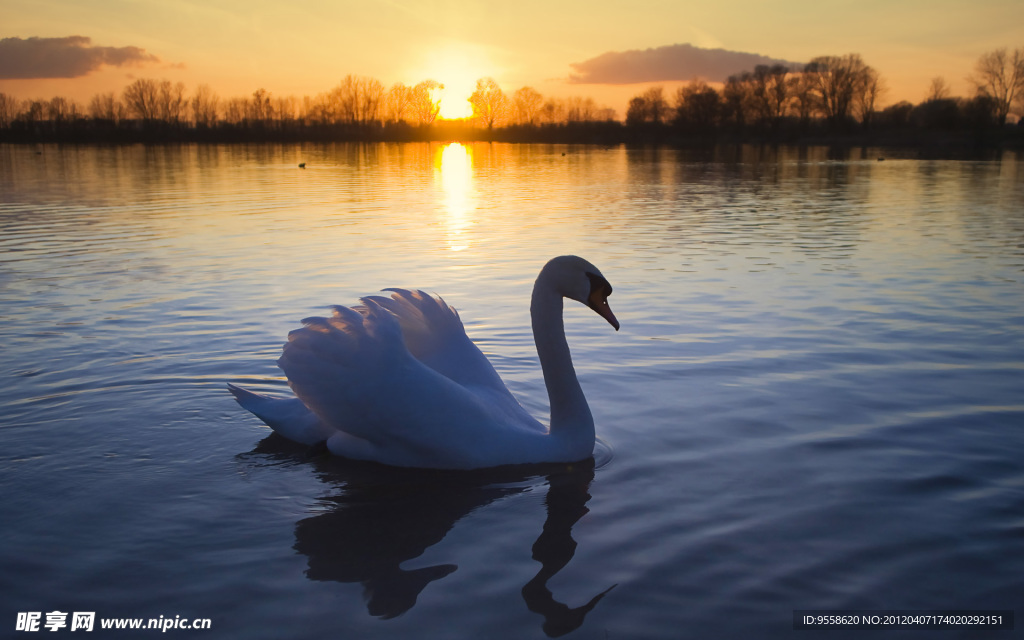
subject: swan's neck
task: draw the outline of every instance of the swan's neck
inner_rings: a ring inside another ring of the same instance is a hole
[[[551,414],[550,425],[551,435],[571,441],[582,449],[590,448],[585,451],[585,455],[589,455],[594,443],[594,425],[592,415],[576,375],[564,331],[563,312],[563,297],[542,273],[534,287],[531,304],[531,314],[534,337],[549,397]]]

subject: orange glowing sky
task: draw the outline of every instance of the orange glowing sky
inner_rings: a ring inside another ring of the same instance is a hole
[[[640,50],[683,43],[803,62],[815,56],[856,52],[881,73],[889,89],[883,102],[923,100],[932,77],[944,76],[956,95],[970,94],[966,79],[979,55],[996,47],[1024,47],[1024,2],[1013,0],[942,1],[874,0],[812,2],[799,0],[720,2],[677,0],[639,0],[629,3],[600,0],[485,2],[442,0],[283,1],[253,0],[3,0],[1,38],[86,36],[94,47],[136,47],[158,60],[135,65],[102,65],[76,78],[0,79],[0,91],[22,98],[48,98],[58,94],[84,102],[97,92],[120,91],[136,77],[183,81],[189,89],[208,83],[221,97],[244,96],[261,87],[276,95],[313,96],[334,87],[346,73],[371,76],[388,85],[398,82],[413,84],[431,77],[445,84],[444,115],[457,115],[479,77],[492,76],[508,93],[528,84],[547,96],[589,96],[623,114],[626,102],[648,84],[570,84],[571,65],[614,51]]]

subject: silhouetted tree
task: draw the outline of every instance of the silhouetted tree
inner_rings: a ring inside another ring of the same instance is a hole
[[[651,124],[659,125],[664,123],[668,120],[670,109],[665,97],[663,87],[658,86],[650,88],[643,93],[630,100],[626,118],[627,125]]]
[[[877,123],[884,127],[894,128],[898,129],[906,127],[911,122],[911,115],[914,109],[914,105],[905,100],[891,105],[882,110],[877,119]]]
[[[1011,108],[1024,92],[1024,48],[1017,49],[1011,53],[1004,47],[984,54],[977,61],[974,73],[970,78],[979,95],[987,96],[993,100],[995,115],[999,124],[1004,125]]]
[[[326,103],[323,115],[331,122],[340,122],[365,125],[380,121],[381,105],[384,95],[383,85],[376,79],[349,74],[333,89],[326,95]]]
[[[363,125],[380,121],[380,112],[384,94],[384,88],[381,82],[375,79],[369,78],[364,78],[360,93],[359,122]]]
[[[76,117],[78,112],[77,105],[72,101],[60,96],[56,96],[49,101],[46,106],[46,118],[55,124],[60,125],[72,120]]]
[[[647,115],[646,103],[643,97],[638,95],[631,98],[627,106],[626,119],[626,125],[632,127],[640,125],[646,121]]]
[[[327,108],[328,118],[331,123],[341,122],[352,123],[357,122],[357,113],[359,101],[358,92],[358,77],[353,75],[349,74],[335,87],[327,92]]]
[[[416,121],[421,125],[431,125],[439,115],[441,107],[440,100],[437,96],[438,91],[444,89],[444,85],[437,81],[429,79],[419,83],[413,87],[411,95],[411,108]]]
[[[791,98],[791,109],[798,119],[801,127],[806,129],[814,112],[819,110],[817,98],[813,91],[811,76],[804,73],[792,74],[789,80],[789,94]]]
[[[498,84],[491,78],[482,78],[477,81],[475,90],[469,99],[473,110],[474,117],[485,124],[489,130],[493,129],[494,124],[505,116],[508,106],[508,100]]]
[[[859,113],[861,122],[866,126],[871,126],[875,111],[876,103],[885,90],[884,84],[877,71],[868,66],[864,71],[860,86],[855,94],[855,104]]]
[[[411,111],[413,89],[400,82],[391,86],[385,95],[383,108],[384,120],[390,122],[405,122]]]
[[[539,121],[546,124],[555,124],[565,122],[564,114],[565,110],[564,103],[560,100],[556,98],[550,98],[545,100],[539,111]]]
[[[570,96],[565,99],[565,113],[564,117],[566,123],[590,122],[596,120],[599,109],[596,103],[592,98],[577,96]]]
[[[271,110],[272,116],[277,123],[292,123],[297,119],[299,100],[293,95],[287,96],[278,96],[272,98]]]
[[[314,114],[316,102],[316,99],[307,95],[302,97],[301,101],[298,107],[299,113],[299,119],[306,125],[312,124],[315,120]]]
[[[272,119],[271,95],[265,89],[259,88],[252,94],[252,98],[247,107],[246,120],[254,122],[265,122]]]
[[[172,84],[169,80],[163,80],[159,85],[157,113],[157,117],[167,124],[178,125],[183,119],[187,105],[187,101],[185,97],[185,85],[180,82]]]
[[[190,103],[192,119],[197,127],[206,128],[212,127],[217,122],[219,104],[220,100],[216,93],[206,84],[201,84],[196,89]]]
[[[540,110],[543,103],[543,95],[531,87],[522,87],[516,91],[513,97],[513,102],[515,113],[515,119],[518,124],[528,125],[532,125],[536,124],[538,119]]]
[[[965,123],[969,126],[976,129],[981,130],[993,127],[997,124],[1001,126],[1006,122],[997,120],[1000,107],[997,102],[993,97],[986,95],[978,95],[962,103],[961,109]]]
[[[916,127],[928,130],[953,130],[963,126],[962,107],[960,100],[949,98],[936,98],[924,102],[913,108],[910,115],[910,120]]]
[[[686,131],[705,132],[713,129],[717,126],[722,104],[721,95],[704,81],[697,79],[678,89],[676,97],[676,112],[675,123]]]
[[[926,101],[940,100],[945,99],[950,97],[951,91],[947,82],[942,76],[936,76],[931,79],[927,96],[926,97]]]
[[[751,104],[751,75],[748,71],[728,77],[723,88],[722,119],[724,123],[729,123],[738,130],[742,130],[750,118]]]
[[[328,124],[334,122],[334,116],[330,104],[328,94],[322,93],[313,98],[304,98],[303,109],[304,117],[309,121],[322,125]]]
[[[8,128],[17,116],[19,105],[19,101],[10,95],[0,92],[0,128]]]
[[[89,116],[95,120],[99,120],[106,121],[112,124],[116,124],[125,118],[125,109],[123,104],[112,91],[111,93],[98,94],[92,97],[88,106],[88,110]]]
[[[246,120],[248,112],[248,99],[240,97],[234,97],[227,100],[224,104],[223,117],[223,121],[228,124],[235,125],[242,125]]]
[[[26,102],[22,111],[19,117],[25,122],[30,124],[43,122],[45,119],[47,104],[40,100],[31,100]]]
[[[873,69],[865,64],[859,54],[847,54],[843,56],[824,56],[812,59],[805,67],[804,74],[808,76],[812,89],[816,93],[818,104],[829,123],[834,126],[843,126],[851,116],[851,110],[855,102],[866,89]]]
[[[143,121],[152,121],[158,117],[158,104],[160,89],[156,81],[149,79],[137,79],[125,88],[123,94],[123,100],[130,114]]]
[[[757,65],[750,77],[751,88],[750,97],[754,112],[762,122],[770,124],[773,128],[777,128],[786,112],[789,99],[789,86],[787,79],[789,68],[783,65]]]

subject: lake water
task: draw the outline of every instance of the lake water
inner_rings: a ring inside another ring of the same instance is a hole
[[[829,635],[792,629],[795,609],[1015,609],[1024,601],[1024,157],[1009,154],[988,161],[877,159],[881,152],[740,148],[704,152],[592,147],[422,144],[83,148],[0,146],[0,514],[0,629],[13,635],[18,612],[95,611],[99,637],[155,637],[160,632],[101,631],[99,618],[210,618],[210,631],[168,630],[169,637],[324,638],[785,638]],[[590,464],[467,474],[402,471],[319,456],[283,441],[232,401],[226,382],[267,391],[288,391],[275,362],[286,335],[301,319],[389,286],[426,287],[459,309],[468,330],[527,409],[543,416],[547,400],[529,329],[528,299],[535,275],[546,259],[566,252],[588,257],[609,277],[620,333],[579,304],[565,309],[570,346],[603,443]],[[930,637],[988,637],[963,629],[925,632]],[[870,631],[871,637],[905,637],[905,630]]]

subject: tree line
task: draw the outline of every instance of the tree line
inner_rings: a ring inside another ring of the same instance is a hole
[[[927,99],[916,105],[904,100],[879,110],[878,104],[887,89],[881,76],[857,54],[817,57],[798,70],[780,65],[760,65],[750,72],[742,72],[728,77],[720,91],[701,80],[695,80],[680,88],[670,101],[662,87],[654,87],[630,99],[625,121],[628,127],[666,135],[668,131],[697,136],[744,133],[756,135],[773,135],[814,131],[834,133],[866,132],[873,130],[911,129],[932,131],[974,130],[1004,126],[1010,113],[1024,114],[1024,48],[1011,52],[1006,49],[997,49],[980,57],[970,78],[976,94],[969,98],[951,97],[948,82],[942,77],[932,78]]]
[[[397,140],[445,137],[516,140],[595,141],[669,141],[726,136],[783,138],[810,132],[847,133],[889,129],[948,130],[990,128],[1005,124],[1010,113],[1024,114],[1024,47],[1011,52],[1003,47],[981,55],[970,78],[976,94],[969,98],[952,97],[944,78],[933,78],[927,99],[918,105],[903,101],[879,110],[878,105],[887,88],[879,73],[856,54],[816,57],[801,68],[765,65],[730,76],[719,89],[698,78],[684,85],[669,99],[661,86],[651,88],[630,99],[623,123],[614,111],[587,97],[550,98],[527,86],[507,94],[493,78],[480,78],[469,100],[473,116],[456,122],[440,119],[442,83],[429,79],[412,86],[397,83],[387,88],[375,78],[349,75],[330,90],[312,97],[275,96],[261,87],[248,96],[223,99],[206,84],[189,93],[183,83],[142,78],[131,83],[120,93],[97,94],[84,106],[61,96],[45,100],[19,100],[0,92],[0,140],[145,140],[354,139]]]
[[[130,83],[120,94],[106,93],[93,96],[86,106],[61,96],[45,100],[19,100],[0,92],[0,133],[16,139],[80,134],[84,135],[148,134],[152,137],[186,136],[221,138],[234,135],[261,138],[279,136],[384,137],[417,131],[427,132],[440,125],[442,83],[429,79],[410,87],[400,82],[386,88],[378,79],[350,74],[330,90],[312,97],[275,96],[261,87],[248,96],[223,99],[207,85],[199,85],[190,95],[183,83],[142,78]],[[617,113],[588,97],[548,98],[531,87],[523,87],[509,95],[491,78],[481,78],[469,100],[474,115],[469,118],[446,123],[445,130],[493,129],[507,127],[550,127],[583,122],[614,121]]]

